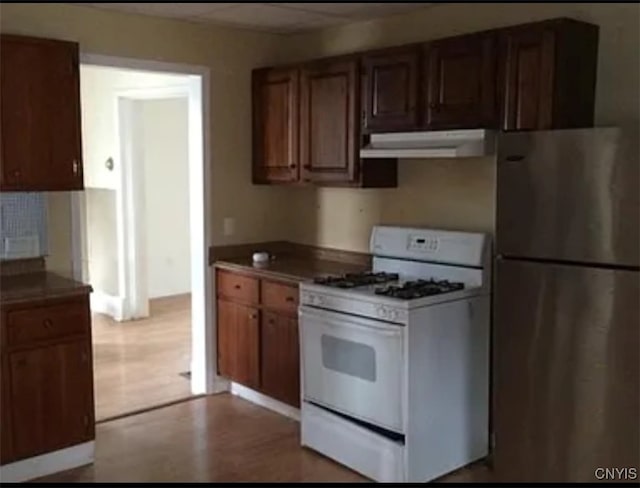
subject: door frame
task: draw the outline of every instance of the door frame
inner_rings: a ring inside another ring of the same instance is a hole
[[[216,368],[217,360],[216,353],[215,312],[212,298],[214,290],[213,276],[208,261],[209,249],[212,245],[211,221],[205,217],[211,214],[212,207],[211,188],[211,147],[210,124],[211,118],[210,95],[210,68],[203,66],[96,54],[81,52],[80,63],[90,65],[193,76],[193,81],[188,88],[189,98],[189,123],[195,130],[189,130],[189,173],[191,234],[190,238],[191,258],[192,329],[191,362],[191,389],[193,394],[212,393],[226,389],[229,383],[217,376]],[[81,276],[82,271],[83,225],[82,219],[84,194],[77,191],[72,197],[73,262],[75,276]]]

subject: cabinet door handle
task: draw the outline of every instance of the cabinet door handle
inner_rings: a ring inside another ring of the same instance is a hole
[[[44,327],[48,329],[49,329],[53,326],[53,322],[49,319],[45,319],[43,322]]]
[[[77,159],[74,159],[72,163],[72,166],[74,175],[77,175],[79,170],[79,166],[78,161]]]
[[[251,313],[250,316],[250,318],[254,320],[257,319],[257,314],[253,313]]]
[[[237,284],[235,286],[234,284],[234,288],[237,290],[240,290],[241,289],[241,285]]]
[[[291,296],[287,296],[285,299],[286,302],[294,302],[295,298]]]

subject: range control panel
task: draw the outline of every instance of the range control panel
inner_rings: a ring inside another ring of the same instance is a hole
[[[438,251],[440,241],[437,237],[433,236],[423,235],[418,234],[414,234],[409,236],[408,249],[410,251],[417,252],[432,253]]]

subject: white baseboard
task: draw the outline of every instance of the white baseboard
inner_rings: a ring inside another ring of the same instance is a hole
[[[92,463],[94,459],[94,454],[95,442],[92,441],[67,448],[0,466],[0,482],[4,483],[19,482],[23,482]]]
[[[275,412],[300,422],[300,411],[299,409],[267,396],[261,393],[231,381],[231,393],[236,395],[258,405],[262,406]]]
[[[90,307],[92,312],[105,314],[110,316],[117,321],[122,321],[124,318],[124,301],[123,297],[110,295],[99,291],[94,291],[90,296]]]

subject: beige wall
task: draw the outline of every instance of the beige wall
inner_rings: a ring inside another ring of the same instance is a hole
[[[151,100],[136,102],[139,106],[144,160],[143,180],[145,200],[145,221],[146,229],[145,238],[148,296],[152,298],[188,293],[191,289],[189,182],[188,149],[188,102],[186,98]]]
[[[86,256],[85,269],[89,272],[85,275],[96,291],[112,296],[119,296],[118,269],[118,251],[116,201],[116,191],[111,189],[93,188],[86,188],[84,195],[85,200],[86,238]]]
[[[618,124],[639,119],[640,89],[639,27],[640,8],[637,4],[442,4],[386,19],[357,23],[290,37],[287,44],[291,60],[308,59],[438,38],[497,27],[563,16],[591,22],[600,26],[600,35],[596,105],[596,123],[600,125]],[[399,162],[399,188],[390,190],[300,189],[295,191],[295,199],[290,206],[290,220],[296,223],[289,236],[301,242],[362,251],[367,250],[371,226],[380,223],[441,227],[494,232],[495,166],[491,158],[475,160],[452,160],[434,161],[408,160]]]
[[[252,186],[251,181],[251,82],[251,69],[258,66],[273,64],[281,60],[279,48],[284,43],[280,36],[262,33],[108,11],[68,4],[15,4],[3,3],[1,7],[0,28],[2,32],[72,40],[80,43],[82,52],[97,54],[201,65],[210,68],[211,119],[212,181],[212,236],[216,244],[281,238],[287,218],[273,208],[286,207],[286,189]],[[228,216],[237,218],[235,235],[228,237],[222,236],[222,218]]]
[[[73,277],[72,236],[72,228],[71,197],[69,192],[48,192],[46,200],[47,204],[48,251],[46,258],[46,268],[69,278]]]

